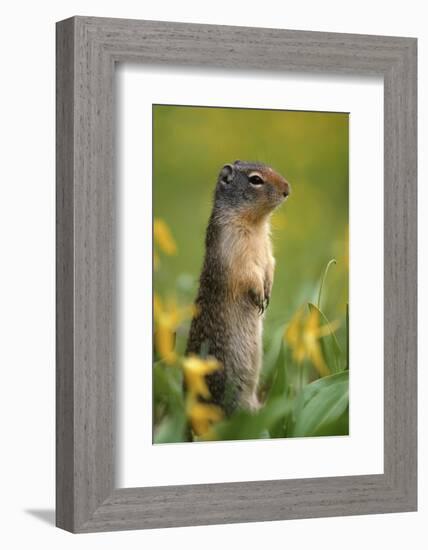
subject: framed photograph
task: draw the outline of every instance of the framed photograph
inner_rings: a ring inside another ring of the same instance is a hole
[[[86,532],[410,511],[417,508],[416,261],[416,39],[408,38],[79,17],[57,23],[57,526],[73,532]]]

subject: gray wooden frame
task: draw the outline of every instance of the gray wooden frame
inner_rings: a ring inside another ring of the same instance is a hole
[[[417,506],[416,271],[417,267],[416,176],[417,152],[416,107],[416,39],[410,38],[359,35],[81,17],[76,17],[57,23],[57,479],[57,526],[73,532],[82,532],[289,519],[294,518],[413,511]],[[329,72],[384,76],[384,137],[385,306],[384,317],[384,474],[374,475],[183,486],[117,489],[114,485],[115,435],[114,431],[115,297],[115,235],[114,140],[114,70],[116,62],[202,66],[249,70]]]

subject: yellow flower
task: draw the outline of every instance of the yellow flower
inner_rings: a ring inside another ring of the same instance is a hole
[[[187,391],[195,397],[199,396],[205,399],[209,399],[210,393],[206,381],[205,376],[221,368],[221,364],[214,358],[209,358],[203,359],[195,355],[191,355],[183,359],[183,370]]]
[[[193,306],[187,306],[179,309],[175,301],[170,301],[164,304],[159,296],[155,292],[153,303],[153,309],[155,325],[155,333],[154,333],[156,349],[161,357],[166,363],[171,364],[175,363],[177,359],[177,355],[174,349],[175,345],[175,333],[180,324],[187,318],[191,318],[195,310]]]
[[[187,414],[194,433],[198,436],[203,436],[208,434],[213,425],[223,419],[224,414],[222,410],[219,406],[212,404],[199,402],[192,399],[188,401],[187,410]]]
[[[305,313],[304,307],[301,307],[296,313],[286,329],[284,336],[291,348],[293,353],[293,359],[300,364],[306,359],[310,360],[320,375],[323,376],[330,374],[330,371],[324,360],[320,343],[320,338],[330,334],[338,329],[339,323],[336,322],[320,326],[320,311],[314,307],[310,309],[309,313]]]
[[[165,254],[170,255],[175,255],[177,252],[177,247],[174,239],[168,226],[165,221],[159,218],[155,218],[153,230],[154,234],[154,241]]]
[[[186,409],[190,424],[194,433],[198,436],[202,436],[206,435],[214,424],[222,419],[224,415],[222,409],[218,406],[211,403],[200,402],[200,398],[208,400],[211,396],[205,377],[222,367],[221,363],[211,357],[203,359],[194,355],[183,358],[182,365],[187,392]]]

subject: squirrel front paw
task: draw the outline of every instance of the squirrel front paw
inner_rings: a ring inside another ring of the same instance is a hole
[[[248,295],[251,302],[254,306],[258,308],[259,314],[262,315],[266,309],[269,303],[269,297],[267,297],[262,293],[258,292],[253,289],[248,290]]]
[[[269,307],[270,299],[270,295],[271,291],[269,287],[268,289],[265,284],[264,291],[264,301],[265,305],[264,309],[267,309],[268,305]]]
[[[265,306],[265,310],[268,306],[270,301],[270,299],[272,288],[272,277],[266,276],[264,280],[264,296],[266,305]]]

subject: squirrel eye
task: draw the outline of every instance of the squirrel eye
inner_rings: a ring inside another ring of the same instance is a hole
[[[257,175],[251,175],[249,178],[250,183],[253,185],[259,186],[264,184],[264,180],[259,176]]]

